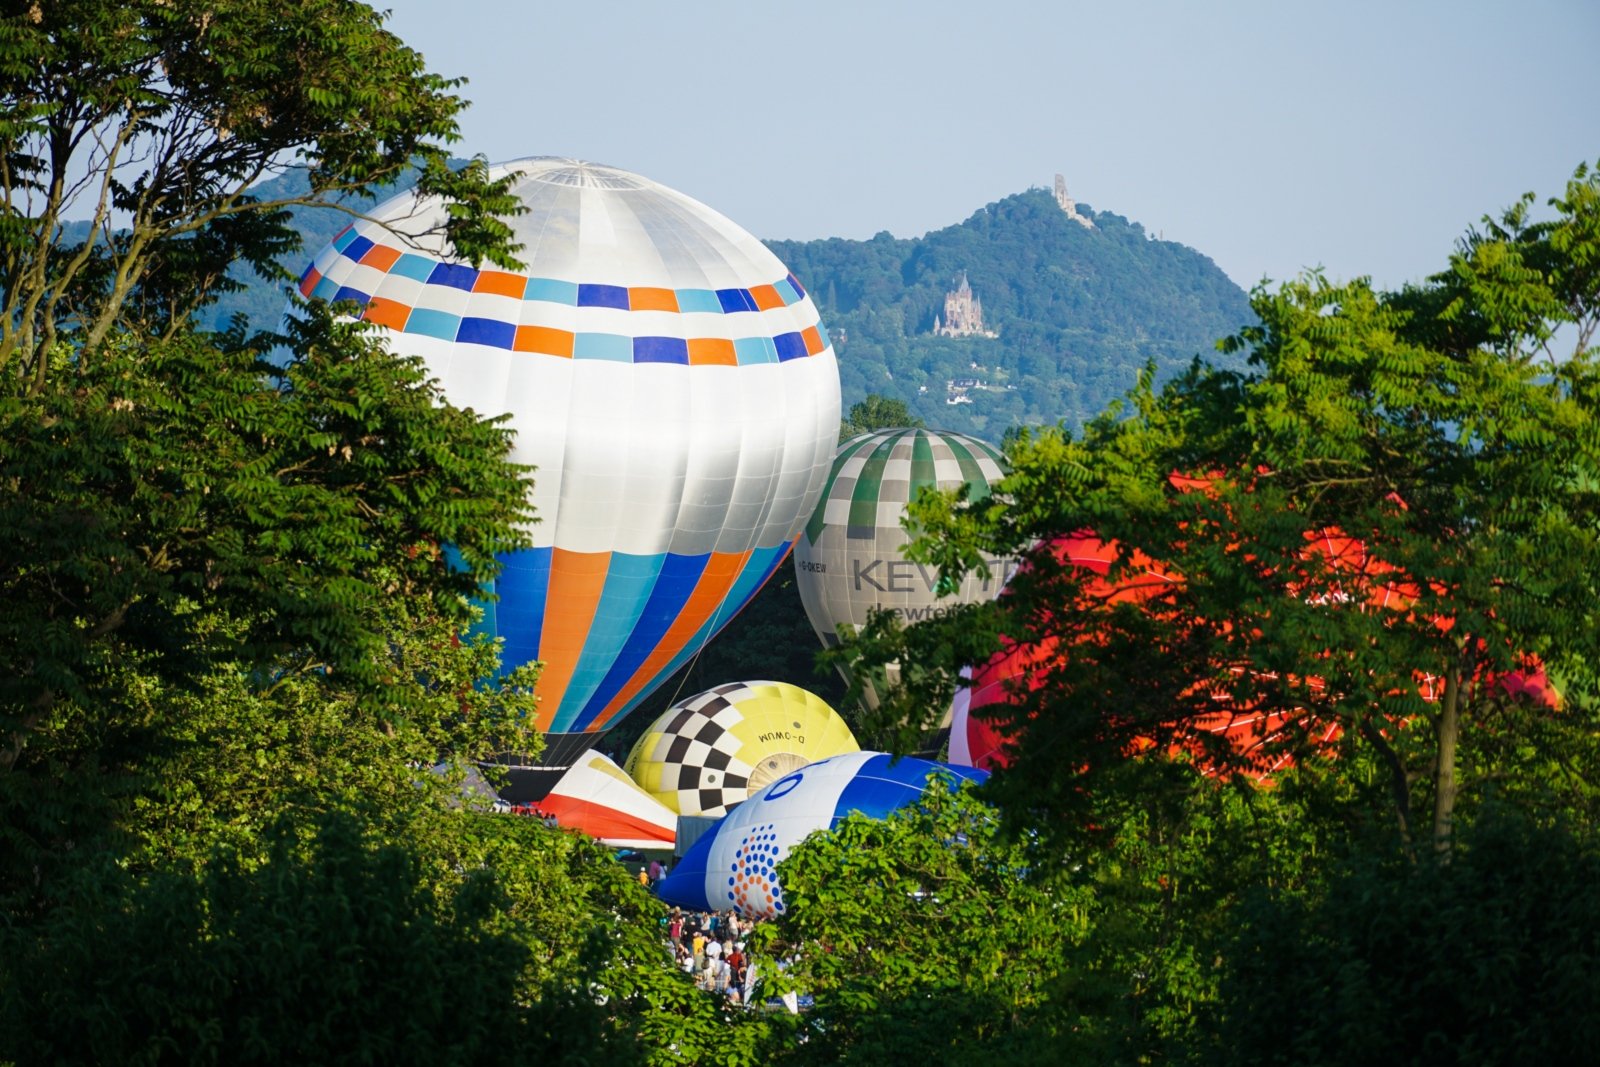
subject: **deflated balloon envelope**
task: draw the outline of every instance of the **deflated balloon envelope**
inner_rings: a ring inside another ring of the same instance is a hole
[[[538,803],[539,809],[554,816],[560,828],[575,830],[613,847],[651,849],[671,849],[676,838],[676,815],[642,790],[612,760],[593,749],[582,754]]]
[[[858,752],[826,759],[790,774],[750,796],[694,844],[658,888],[659,896],[670,905],[699,910],[734,910],[749,917],[770,918],[787,909],[775,867],[793,847],[815,831],[829,829],[854,812],[878,819],[919,800],[933,775],[946,774],[957,781],[983,781],[987,772],[908,757],[896,758],[886,753]]]
[[[506,557],[483,626],[504,640],[504,666],[543,660],[538,726],[551,735],[591,735],[609,728],[698,650],[752,597],[790,548],[821,492],[836,439],[840,407],[836,359],[813,304],[797,280],[758,240],[704,204],[617,167],[539,157],[491,167],[491,177],[508,176],[525,213],[510,221],[526,267],[520,272],[480,269],[447,258],[439,235],[446,207],[405,193],[375,208],[319,252],[299,283],[304,296],[355,302],[398,352],[422,357],[452,403],[486,414],[509,413],[516,440],[512,460],[535,466],[533,548]],[[551,736],[547,760],[563,763],[595,738]]]

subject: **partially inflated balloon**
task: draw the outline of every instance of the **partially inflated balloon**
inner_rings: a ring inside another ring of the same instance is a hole
[[[578,831],[612,847],[671,850],[676,840],[676,814],[648,795],[612,760],[595,750],[589,750],[576,759],[546,795],[537,804],[539,810],[554,817],[559,827]]]
[[[1016,658],[1001,655],[976,669],[968,667],[961,670],[961,683],[952,702],[948,757],[950,763],[993,771],[1009,765],[1011,758],[1008,738],[992,719],[1002,717],[1002,705],[1010,704],[1004,686],[1016,669]],[[978,717],[971,713],[974,707],[987,710],[991,718]],[[982,681],[974,681],[974,675],[982,675]]]
[[[969,573],[955,588],[942,588],[935,568],[906,559],[908,536],[900,524],[909,503],[926,488],[949,490],[966,486],[968,500],[983,500],[1004,475],[1003,459],[994,447],[966,435],[919,429],[890,429],[858,436],[839,447],[825,491],[794,549],[797,580],[808,619],[825,648],[838,646],[840,634],[863,627],[874,609],[893,610],[909,623],[933,617],[953,606],[995,597],[1016,561],[1009,559],[989,560],[990,576]]]
[[[422,357],[452,403],[486,414],[508,413],[517,438],[511,459],[535,466],[533,548],[507,557],[483,625],[504,640],[505,667],[541,660],[539,727],[552,736],[550,754],[582,750],[702,647],[751,598],[786,554],[819,498],[836,438],[840,401],[836,361],[813,304],[795,278],[756,238],[704,205],[636,174],[579,161],[539,158],[492,167],[491,177],[508,176],[525,213],[509,221],[527,267],[517,272],[474,268],[446,257],[439,236],[447,207],[407,192],[379,206],[320,251],[299,284],[305,296],[356,302],[397,351]]]
[[[790,774],[754,794],[695,842],[657,890],[666,903],[697,910],[734,910],[743,915],[769,919],[788,908],[775,867],[793,847],[815,831],[830,829],[853,812],[879,819],[920,799],[933,776],[943,774],[956,782],[985,780],[986,772],[909,757],[897,758],[884,753],[858,752],[821,761]]]
[[[627,772],[652,796],[679,814],[720,816],[767,784],[813,762],[860,749],[846,722],[818,696],[792,684],[764,681],[727,683],[678,702],[661,715],[636,743],[626,763]]]
[[[962,669],[962,683],[953,700],[950,717],[949,759],[954,764],[997,770],[1009,764],[1011,735],[1002,727],[1015,725],[1006,710],[1020,702],[1021,695],[1041,684],[1052,664],[1061,654],[1058,640],[1049,639],[1023,646],[1008,641],[988,661]],[[1118,545],[1086,531],[1053,539],[1047,549],[1057,561],[1089,575],[1085,592],[1102,605],[1156,601],[1179,580],[1137,551],[1128,556],[1129,572],[1114,584],[1106,577],[1122,553]]]
[[[951,706],[950,762],[997,771],[1011,763],[1014,743],[1026,743],[1025,721],[1026,695],[1047,684],[1051,669],[1069,656],[1093,655],[1094,633],[1085,630],[1071,640],[1057,635],[1022,645],[1008,640],[989,660],[962,670],[963,683]],[[1171,748],[1171,754],[1186,753],[1206,775],[1243,775],[1264,783],[1293,762],[1295,756],[1280,743],[1291,736],[1311,750],[1329,752],[1343,731],[1336,721],[1320,721],[1303,707],[1262,709],[1260,700],[1238,699],[1227,684],[1199,683],[1190,692],[1208,696],[1215,709],[1195,715],[1187,724],[1193,735]],[[1373,555],[1363,541],[1333,528],[1308,533],[1301,557],[1309,571],[1322,577],[1316,596],[1364,611],[1405,612],[1416,602],[1417,588],[1398,569]],[[1084,594],[1103,608],[1129,603],[1160,611],[1166,593],[1183,585],[1182,577],[1144,555],[1085,531],[1055,539],[1041,549],[1085,576]],[[1557,709],[1561,701],[1537,657],[1523,657],[1523,667],[1499,676],[1485,675],[1491,694],[1525,700],[1538,707]],[[1433,704],[1443,697],[1442,679],[1418,671],[1414,679],[1420,699]],[[1198,733],[1225,739],[1235,758],[1212,760],[1209,746],[1196,743]],[[1320,696],[1327,686],[1321,678],[1310,676],[1290,680],[1309,694]],[[1277,679],[1237,665],[1223,667],[1233,678]],[[1185,492],[1209,485],[1206,481],[1172,475],[1173,483]],[[1108,576],[1119,559],[1125,568],[1116,582]],[[1312,584],[1301,578],[1290,587],[1304,590]]]

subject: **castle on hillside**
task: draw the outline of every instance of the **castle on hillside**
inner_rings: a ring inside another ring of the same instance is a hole
[[[1092,220],[1078,213],[1075,202],[1068,194],[1065,180],[1063,175],[1058,173],[1055,177],[1054,190],[1055,199],[1067,216],[1087,228],[1095,228]]]
[[[959,276],[956,289],[946,293],[943,316],[936,316],[933,331],[935,335],[954,337],[977,336],[992,338],[997,337],[997,333],[984,328],[981,301],[972,293],[965,270]]]

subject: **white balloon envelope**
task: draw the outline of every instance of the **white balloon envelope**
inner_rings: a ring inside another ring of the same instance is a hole
[[[750,917],[771,918],[787,909],[775,866],[812,832],[827,830],[854,812],[878,819],[919,800],[933,775],[947,774],[957,781],[983,781],[986,771],[876,752],[855,752],[809,764],[753,794],[694,843],[657,890],[666,903],[694,910],[733,910]]]
[[[677,815],[643,790],[612,760],[595,750],[589,750],[578,758],[537,806],[554,817],[559,826],[581,832],[609,846],[646,849],[671,849],[675,843]]]
[[[616,168],[564,159],[534,158],[494,166],[527,211],[510,222],[527,268],[517,272],[477,268],[446,257],[440,232],[446,205],[404,193],[380,205],[320,251],[299,284],[306,297],[354,301],[397,351],[421,357],[452,403],[486,414],[508,413],[516,438],[511,459],[535,466],[533,549],[507,556],[483,625],[504,640],[505,667],[541,660],[539,728],[553,735],[593,735],[609,728],[695,653],[751,598],[787,553],[821,493],[837,435],[841,395],[835,358],[814,305],[796,279],[760,241],[709,207],[655,182]],[[551,738],[550,753],[587,749],[594,736]]]

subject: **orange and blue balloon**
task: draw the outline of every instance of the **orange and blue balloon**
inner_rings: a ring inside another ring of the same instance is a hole
[[[483,626],[503,641],[504,666],[541,661],[539,724],[556,752],[586,748],[709,641],[770,577],[806,523],[826,482],[841,410],[836,358],[813,303],[799,282],[761,242],[711,208],[651,180],[616,168],[564,159],[534,158],[493,167],[527,210],[510,222],[527,267],[521,271],[482,269],[447,256],[441,236],[447,205],[406,192],[375,208],[319,252],[299,283],[305,297],[355,302],[398,352],[422,357],[452,403],[488,415],[507,413],[516,436],[512,460],[534,466],[532,548],[506,556]]]

